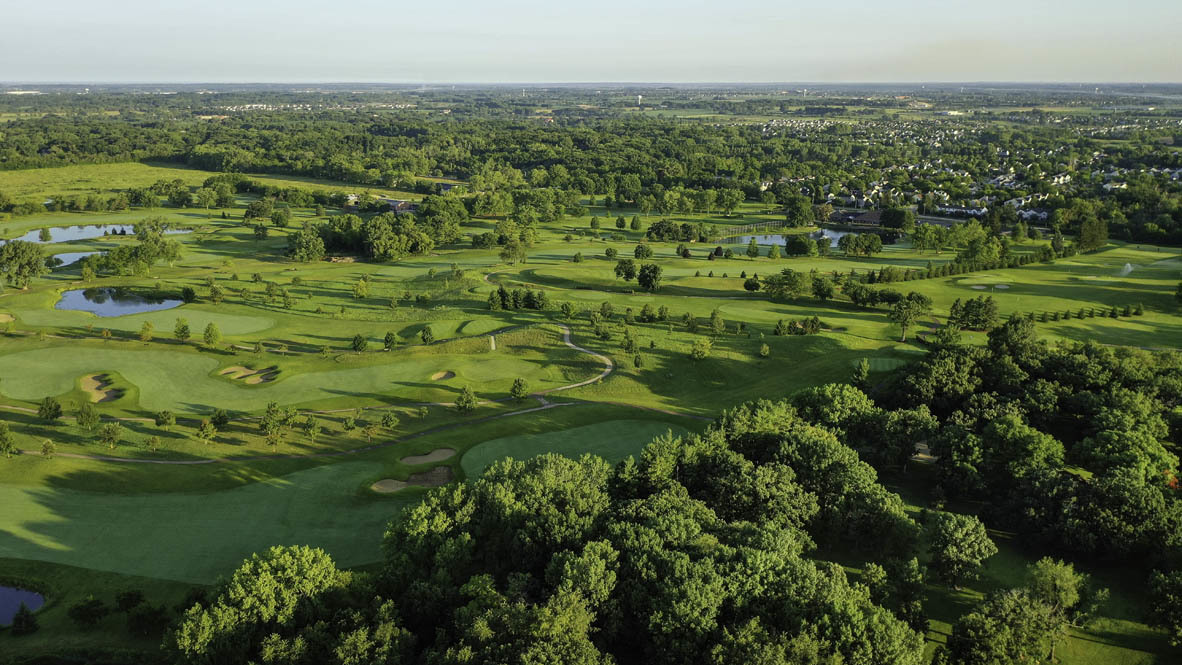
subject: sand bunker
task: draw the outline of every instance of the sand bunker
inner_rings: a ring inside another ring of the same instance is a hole
[[[4,323],[11,322],[15,320],[13,316],[7,313],[0,313],[0,323]]]
[[[233,366],[223,369],[220,374],[234,380],[241,380],[248,384],[257,384],[272,381],[277,377],[279,370],[274,366],[269,367],[258,370],[254,370],[244,366]]]
[[[80,382],[82,390],[89,395],[90,401],[95,403],[112,401],[119,398],[123,394],[123,390],[110,388],[112,382],[109,376],[104,373],[84,376]]]
[[[450,379],[455,377],[455,373],[451,371],[443,371],[435,373],[431,376],[431,380],[436,381]]]
[[[986,288],[985,286],[981,285],[973,285],[969,288],[971,288],[975,290],[985,290]]]
[[[438,462],[448,459],[455,455],[457,450],[449,448],[439,448],[425,454],[419,455],[414,455],[401,458],[400,463],[408,465],[417,465]]]
[[[446,466],[441,466],[409,476],[406,481],[391,479],[382,479],[372,484],[370,490],[379,493],[392,493],[410,487],[439,487],[452,481],[453,475],[451,468]]]
[[[1005,290],[1010,288],[1010,285],[1000,284],[995,286],[996,289]]]

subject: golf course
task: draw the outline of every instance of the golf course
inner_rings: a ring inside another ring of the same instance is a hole
[[[46,255],[120,256],[150,243],[175,243],[176,251],[157,262],[121,269],[84,258],[6,285],[0,296],[0,416],[9,428],[13,451],[0,465],[0,582],[44,593],[40,633],[17,643],[0,634],[0,649],[30,654],[54,641],[78,648],[144,648],[153,640],[115,633],[59,633],[45,628],[68,627],[67,609],[84,598],[134,586],[168,607],[227,576],[243,559],[277,544],[322,547],[342,567],[368,571],[382,562],[382,534],[390,521],[437,486],[473,482],[499,461],[555,453],[573,459],[595,454],[613,465],[639,456],[654,438],[689,436],[736,404],[848,379],[865,363],[869,386],[925,354],[932,336],[963,302],[986,295],[996,306],[997,321],[1028,317],[1045,340],[1170,350],[1182,344],[1182,324],[1175,295],[1182,255],[1177,248],[1112,240],[1096,251],[1037,261],[1049,240],[1027,240],[1009,245],[1013,263],[945,274],[960,248],[917,249],[905,235],[873,256],[853,256],[838,250],[788,257],[737,238],[732,230],[781,219],[782,212],[748,201],[732,212],[654,215],[608,209],[593,197],[582,198],[583,214],[536,224],[520,256],[472,240],[504,229],[504,215],[469,216],[458,223],[458,239],[389,260],[338,250],[302,262],[292,256],[303,230],[358,211],[352,206],[285,206],[291,221],[243,220],[258,194],[236,190],[232,205],[100,212],[47,212],[4,220],[0,233],[7,241],[41,230],[127,224],[129,232],[30,244]],[[50,169],[50,178],[19,170],[0,172],[0,191],[31,197],[145,187],[164,180],[194,191],[217,172],[136,162]],[[1118,573],[1097,569],[1124,605],[1104,623],[1104,635],[1074,630],[1066,648],[1074,663],[1149,663],[1164,641],[1128,609],[1142,599]],[[896,269],[907,278],[878,285],[924,296],[931,305],[902,328],[884,306],[857,304],[843,294],[777,293],[750,287],[786,270],[839,282]],[[1012,580],[1032,555],[1009,542],[981,579],[935,601],[930,644],[941,643],[965,604]],[[935,477],[921,468],[892,484],[916,515]],[[653,239],[645,231],[662,220],[704,228],[710,240],[687,242]],[[248,175],[272,186],[344,192],[339,182]],[[619,260],[660,266],[659,283],[641,286]],[[406,198],[423,206],[423,194],[375,187],[361,196]],[[965,344],[985,344],[985,329],[964,329]],[[785,326],[814,321],[809,334],[782,333]],[[820,231],[809,227],[777,230],[786,239]],[[855,576],[861,564],[850,556],[840,561]]]

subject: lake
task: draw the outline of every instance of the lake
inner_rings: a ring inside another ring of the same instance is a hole
[[[107,224],[105,225],[85,225],[54,227],[50,227],[46,229],[34,229],[14,239],[35,243],[56,243],[90,239],[113,235],[134,235],[134,224]],[[164,231],[165,234],[179,234],[190,233],[191,229],[169,229]],[[48,230],[50,239],[47,241],[41,239],[42,230]]]
[[[101,253],[97,251],[85,251],[81,252],[69,252],[54,254],[52,258],[59,260],[61,263],[54,267],[64,267],[75,263],[88,256],[99,254]]]
[[[12,587],[0,586],[0,626],[10,625],[19,608],[22,603],[31,610],[36,611],[44,604],[44,597],[40,594],[26,590]]]
[[[728,238],[723,241],[727,242],[746,245],[750,242],[751,238],[755,238],[757,245],[775,245],[785,246],[787,237],[789,237],[782,234],[770,234],[766,235],[747,235]],[[810,238],[817,239],[825,237],[830,239],[830,247],[836,248],[840,238],[852,232],[839,231],[828,229],[822,229],[809,235]]]
[[[62,293],[61,299],[55,305],[55,309],[89,312],[101,317],[113,317],[131,314],[171,309],[184,303],[179,299],[151,299],[125,289],[116,287],[98,287],[94,288],[69,290]]]

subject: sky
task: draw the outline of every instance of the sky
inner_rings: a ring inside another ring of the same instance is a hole
[[[12,3],[6,13],[0,47],[0,82],[449,82],[856,82],[979,81],[1182,82],[1182,0],[830,0],[806,3],[793,0],[601,0],[594,2],[519,0],[453,0],[449,2],[390,0],[205,0],[199,3],[152,0],[42,0]]]

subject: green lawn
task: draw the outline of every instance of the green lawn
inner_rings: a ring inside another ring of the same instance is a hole
[[[651,440],[668,432],[678,436],[688,433],[681,425],[656,422],[630,420],[615,420],[576,428],[533,435],[521,435],[495,439],[477,445],[464,454],[460,464],[468,479],[478,478],[490,464],[504,458],[527,459],[549,452],[561,454],[573,458],[589,453],[603,458],[613,464],[629,456],[637,455]]]

